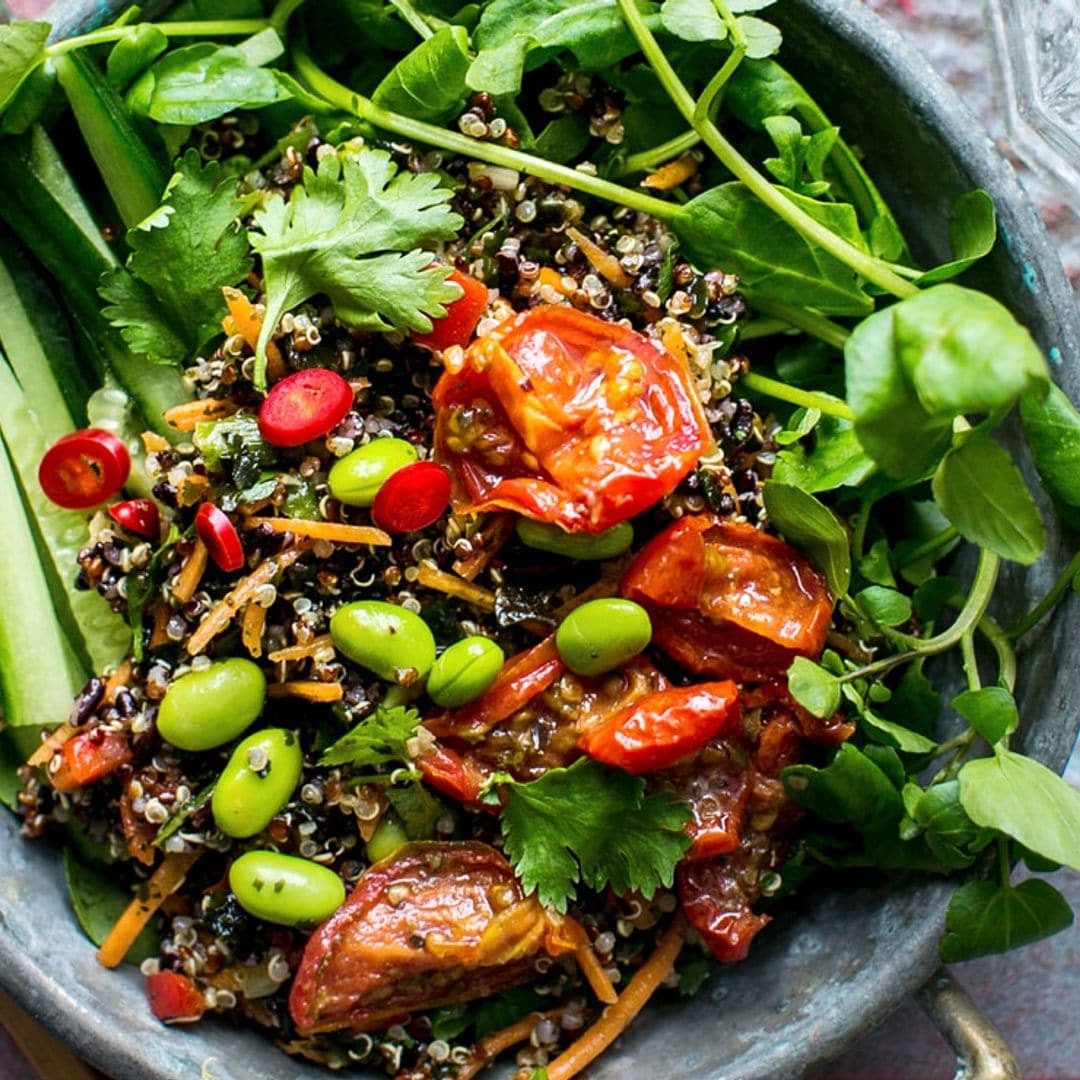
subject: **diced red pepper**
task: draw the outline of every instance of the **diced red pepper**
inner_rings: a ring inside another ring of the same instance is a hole
[[[147,976],[146,989],[151,1011],[156,1018],[167,1023],[188,1023],[200,1020],[206,1009],[204,997],[195,983],[188,976],[172,971],[162,971]]]
[[[52,786],[59,791],[67,791],[98,781],[132,760],[132,752],[126,737],[118,732],[105,731],[100,728],[76,734],[61,747],[59,765],[54,771],[50,769],[49,776]]]

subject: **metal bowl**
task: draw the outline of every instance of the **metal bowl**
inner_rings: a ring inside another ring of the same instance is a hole
[[[793,1076],[835,1054],[883,1018],[933,971],[950,884],[914,879],[897,885],[824,892],[808,898],[798,916],[762,934],[748,962],[719,973],[695,1000],[654,1004],[589,1074],[595,1078],[678,1075],[686,1080],[722,1076],[729,1080]],[[864,149],[869,167],[898,215],[918,256],[932,262],[946,258],[948,212],[955,195],[981,185],[999,207],[1000,242],[972,278],[1009,304],[1050,355],[1059,381],[1077,398],[1080,320],[1058,258],[1010,168],[958,98],[911,48],[854,0],[785,0],[771,15],[785,29],[787,61],[853,141]],[[80,1053],[119,1080],[326,1078],[324,1069],[286,1057],[263,1036],[212,1020],[185,1030],[164,1027],[150,1016],[138,972],[102,970],[68,909],[57,852],[19,839],[16,820],[3,815],[5,870],[0,876],[0,982],[24,1007]],[[1025,751],[1060,771],[1073,744],[1080,716],[1080,699],[1073,674],[1080,659],[1080,638],[1067,632],[1077,604],[1073,601],[1031,641],[1022,662],[1019,692]],[[1007,619],[1045,589],[1068,555],[1057,528],[1051,525],[1047,558],[1033,569],[1009,568],[994,609]]]

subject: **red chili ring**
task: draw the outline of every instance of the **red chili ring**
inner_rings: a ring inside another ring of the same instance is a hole
[[[43,492],[54,503],[66,509],[83,510],[97,506],[121,490],[130,472],[130,456],[124,444],[118,437],[103,429],[87,428],[64,436],[46,451],[39,466],[38,480]]]
[[[244,567],[245,559],[242,543],[238,532],[226,514],[222,510],[210,503],[204,503],[196,514],[195,523],[196,532],[206,547],[210,557],[222,571],[232,572]]]
[[[340,424],[351,409],[354,399],[353,389],[341,375],[324,368],[312,368],[296,372],[279,381],[271,388],[259,411],[259,428],[264,439],[274,446],[293,447],[327,434]]]
[[[443,465],[430,461],[419,461],[403,467],[392,473],[379,489],[371,508],[372,519],[377,526],[389,532],[410,532],[427,527],[437,520],[446,509],[450,501],[451,485],[450,473]]]
[[[117,503],[109,507],[108,512],[111,518],[128,531],[150,539],[157,540],[160,534],[160,515],[157,505],[149,498],[138,498]]]

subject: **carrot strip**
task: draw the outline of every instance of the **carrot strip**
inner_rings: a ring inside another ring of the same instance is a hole
[[[210,485],[209,477],[198,474],[193,474],[184,478],[178,485],[177,502],[180,507],[192,506],[199,502],[205,495]]]
[[[27,766],[35,767],[47,765],[52,758],[75,734],[77,729],[68,722],[64,722],[50,733],[48,737],[40,744],[26,761]]]
[[[503,1052],[518,1044],[527,1040],[538,1022],[545,1018],[555,1019],[561,1015],[564,1009],[560,1008],[541,1013],[534,1013],[502,1029],[490,1033],[482,1038],[474,1047],[469,1062],[456,1073],[457,1080],[470,1080]]]
[[[130,682],[132,671],[132,665],[130,659],[125,659],[107,679],[104,692],[104,700],[106,704],[113,704],[119,691]]]
[[[478,574],[488,565],[512,534],[514,526],[514,515],[507,513],[494,514],[472,540],[472,550],[469,555],[455,561],[452,565],[454,572],[469,581],[473,581]]]
[[[208,398],[185,402],[172,407],[165,411],[164,418],[169,425],[181,431],[193,431],[198,423],[217,420],[230,416],[237,412],[239,407],[233,402],[227,399],[218,399]]]
[[[170,640],[167,633],[167,627],[171,610],[167,602],[160,599],[154,602],[152,611],[153,617],[153,623],[148,648],[152,650],[168,644]]]
[[[571,296],[576,290],[576,286],[569,286],[565,284],[563,276],[553,268],[545,266],[541,268],[537,279],[541,285],[546,285],[565,297]]]
[[[222,291],[230,314],[222,322],[223,331],[227,334],[239,333],[246,343],[252,350],[256,349],[262,326],[263,313],[238,289],[225,287]],[[267,343],[266,353],[268,364],[267,374],[271,381],[281,378],[285,373],[285,364],[277,344],[272,340]]]
[[[244,610],[241,625],[241,638],[244,646],[252,657],[257,658],[262,655],[262,638],[265,626],[267,611],[262,605],[256,602],[250,602]]]
[[[103,966],[110,968],[115,967],[121,962],[138,935],[161,905],[182,883],[189,869],[202,853],[197,851],[190,853],[176,853],[167,855],[161,864],[147,882],[145,896],[134,898],[111,929],[99,948],[98,959]]]
[[[272,663],[295,661],[314,657],[318,654],[328,649],[333,650],[333,640],[330,634],[324,634],[316,637],[307,643],[284,647],[268,654],[267,659]]]
[[[615,288],[628,288],[632,283],[632,279],[622,266],[617,256],[605,250],[575,227],[571,226],[566,229],[566,233],[581,250],[589,261],[604,277]]]
[[[677,186],[694,176],[698,170],[699,163],[695,155],[687,153],[661,166],[644,178],[640,186],[657,190],[669,190]]]
[[[245,527],[252,528],[259,526],[265,526],[278,533],[288,532],[298,537],[347,544],[363,544],[375,546],[388,546],[392,543],[390,535],[378,528],[340,523],[315,521],[303,519],[268,517],[248,517],[245,522]]]
[[[271,558],[267,559],[233,588],[202,620],[188,642],[187,649],[190,655],[196,655],[203,651],[213,639],[228,626],[243,607],[254,599],[254,594],[262,585],[270,583],[278,573],[294,563],[305,551],[304,547],[297,546],[290,548]]]
[[[339,682],[297,681],[268,684],[267,695],[272,698],[295,697],[314,702],[333,702],[341,700],[343,696],[343,687]]]
[[[430,561],[425,560],[420,562],[417,583],[425,587],[440,591],[460,598],[486,611],[494,611],[495,597],[491,591],[464,579],[440,570]]]
[[[614,1005],[618,1000],[618,995],[614,986],[599,960],[591,943],[587,938],[575,948],[575,958],[584,977],[599,1000],[607,1005]]]
[[[196,539],[194,548],[188,557],[177,577],[172,593],[176,601],[182,604],[191,600],[201,581],[207,565],[208,555],[208,550],[201,539]]]
[[[617,1038],[630,1024],[672,969],[683,944],[684,923],[681,916],[675,919],[664,933],[653,953],[637,971],[621,995],[583,1035],[547,1067],[548,1080],[569,1080],[583,1070]]]

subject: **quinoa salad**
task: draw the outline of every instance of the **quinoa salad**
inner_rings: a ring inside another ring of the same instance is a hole
[[[462,1080],[510,1054],[523,1080],[569,1080],[605,1051],[655,994],[688,997],[746,956],[774,918],[797,918],[799,896],[851,876],[961,873],[940,950],[948,962],[1026,944],[1070,924],[1068,903],[1042,878],[1010,884],[1015,858],[1038,870],[1080,863],[1080,793],[1008,744],[1018,724],[1016,645],[1080,579],[1078,558],[1012,627],[991,612],[999,566],[1041,557],[1044,513],[992,431],[1015,406],[1043,489],[1066,522],[1076,517],[1080,420],[1029,334],[995,298],[952,281],[994,245],[994,204],[981,190],[962,196],[952,213],[953,260],[920,269],[862,157],[788,71],[768,0],[541,0],[233,3],[212,15],[190,0],[154,24],[133,17],[58,43],[43,22],[0,27],[0,145],[13,191],[0,210],[0,482],[14,537],[0,572],[3,795],[27,836],[62,846],[73,910],[105,966],[138,965],[153,1015],[168,1024],[220,1021],[259,1027],[284,1051],[336,1069]],[[934,658],[956,651],[967,686],[946,700]]]

